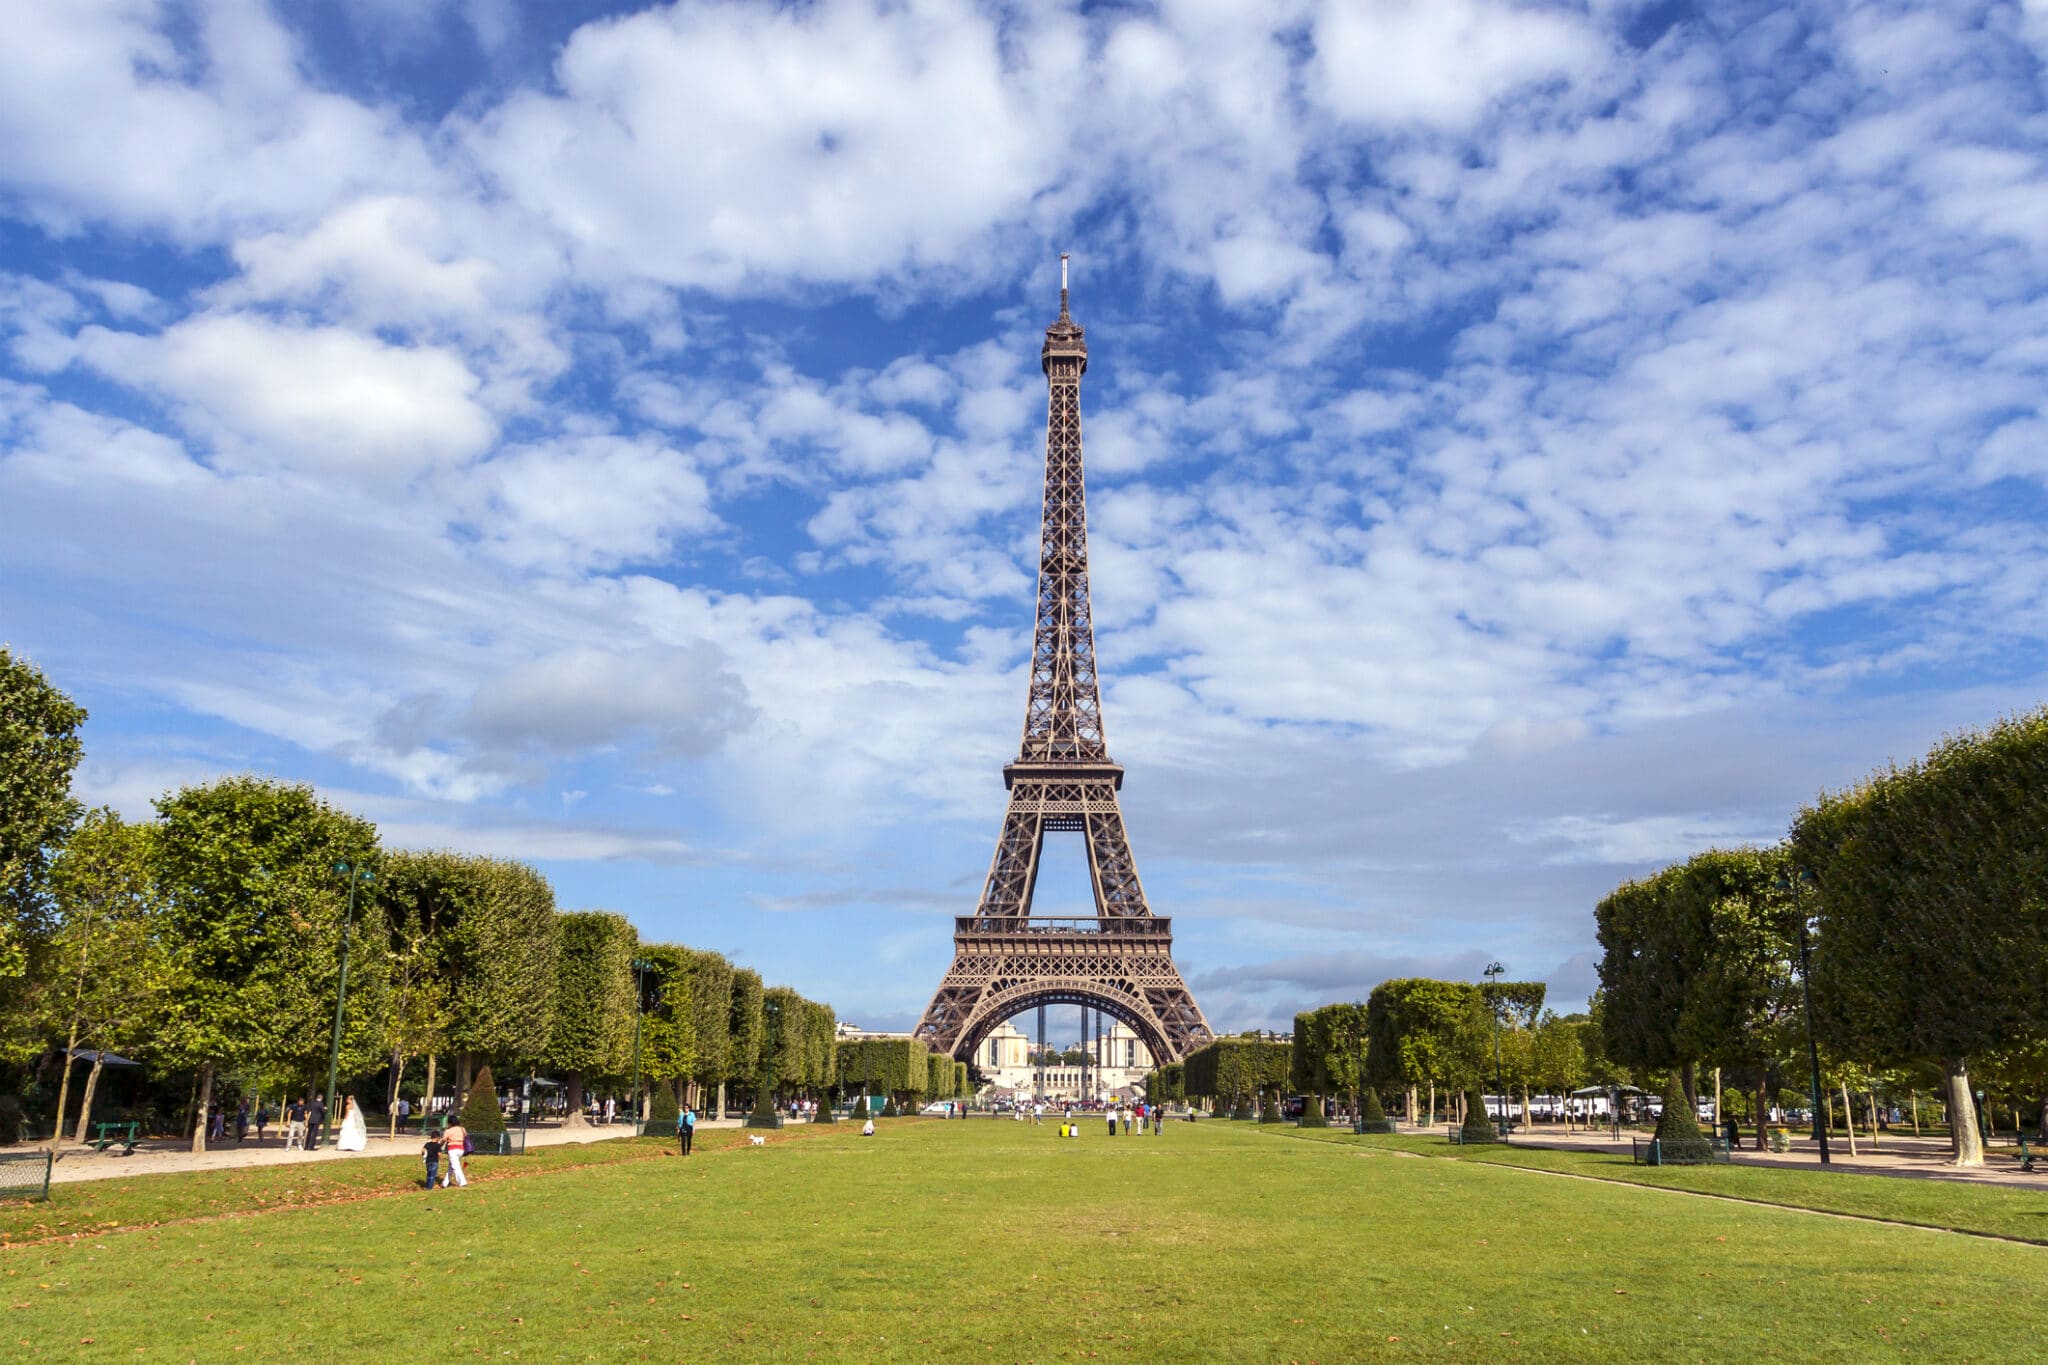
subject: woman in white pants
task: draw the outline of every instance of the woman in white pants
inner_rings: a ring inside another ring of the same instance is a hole
[[[467,1181],[463,1164],[468,1145],[467,1129],[457,1120],[449,1124],[444,1133],[445,1154],[448,1172],[443,1181],[444,1188],[451,1185],[466,1187]]]

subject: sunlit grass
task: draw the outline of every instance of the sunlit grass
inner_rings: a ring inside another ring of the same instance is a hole
[[[1666,1359],[1740,1354],[1793,1359],[1899,1348],[1959,1355],[2001,1353],[2037,1331],[2048,1250],[1701,1199],[1624,1185],[1548,1179],[1483,1161],[1408,1160],[1226,1124],[1170,1125],[1165,1136],[1059,1139],[1051,1125],[902,1120],[863,1140],[850,1124],[678,1159],[614,1160],[430,1195],[415,1193],[15,1247],[0,1254],[5,1342],[40,1358],[212,1359],[337,1350],[352,1358],[448,1354],[506,1359],[1217,1359],[1331,1361],[1387,1356]]]

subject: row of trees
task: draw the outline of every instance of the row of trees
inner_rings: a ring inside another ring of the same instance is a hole
[[[923,1041],[915,1038],[871,1038],[841,1041],[837,1050],[836,1073],[839,1092],[846,1096],[884,1096],[886,1101],[885,1113],[897,1113],[933,1101],[967,1097],[974,1092],[969,1067],[948,1054],[929,1050]]]
[[[1226,1106],[1238,1117],[1251,1118],[1255,1108],[1277,1118],[1279,1091],[1292,1075],[1293,1051],[1291,1043],[1266,1034],[1248,1033],[1217,1039],[1187,1055],[1180,1067],[1177,1085],[1183,1098],[1207,1100],[1219,1109]],[[1147,1098],[1165,1099],[1148,1084]]]
[[[1758,1101],[1785,1084],[1809,1086],[1805,994],[1810,989],[1823,1104],[1914,1100],[1922,1089],[1938,1089],[1948,1114],[1955,1160],[1980,1165],[1984,1153],[1974,1090],[1982,1088],[1993,1105],[2039,1107],[2042,1136],[2048,1132],[2048,909],[2048,710],[1946,740],[1916,764],[1885,769],[1845,792],[1826,794],[1798,812],[1786,842],[1764,849],[1709,850],[1613,892],[1596,908],[1603,988],[1601,1015],[1608,1051],[1623,1064],[1671,1076],[1670,1089],[1696,1096],[1698,1064],[1730,1068]]]
[[[85,713],[26,664],[0,650],[0,1062],[13,1070],[12,1102],[47,1112],[60,1130],[74,1111],[83,1136],[106,1053],[126,1054],[159,1073],[189,1077],[199,1120],[224,1081],[236,1093],[280,1093],[324,1078],[346,966],[346,1000],[337,1061],[343,1078],[381,1077],[384,1104],[395,1102],[412,1063],[425,1058],[424,1095],[439,1091],[438,1061],[452,1058],[456,1094],[469,1091],[477,1065],[561,1073],[572,1122],[579,1122],[586,1086],[639,1076],[659,1086],[723,1093],[728,1086],[777,1095],[829,1085],[835,1076],[833,1011],[704,949],[642,940],[625,917],[605,911],[560,912],[546,878],[521,862],[449,852],[380,849],[374,826],[300,786],[245,775],[187,787],[158,799],[151,821],[126,821],[110,810],[83,811],[68,790]],[[71,1057],[94,1057],[74,1109]],[[194,1147],[204,1147],[204,1121],[194,1123]]]

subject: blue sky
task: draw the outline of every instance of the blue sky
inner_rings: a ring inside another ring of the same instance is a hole
[[[1494,957],[1573,1004],[1592,987],[1590,905],[1613,883],[1713,842],[1776,839],[1800,800],[2043,697],[2048,360],[2048,4],[1531,4],[1491,0],[989,7],[949,3],[612,7],[482,0],[124,3],[0,4],[11,40],[0,51],[0,633],[91,707],[83,794],[137,813],[174,785],[246,769],[311,780],[399,843],[505,853],[541,864],[565,905],[619,908],[647,932],[720,949],[873,1025],[908,1026],[936,983],[985,872],[1022,716],[1044,403],[1035,357],[1066,249],[1092,353],[1084,400],[1104,703],[1136,854],[1199,998],[1219,1028],[1262,1026],[1400,973],[1471,975]],[[1086,896],[1078,842],[1053,843],[1039,909],[1077,909]]]

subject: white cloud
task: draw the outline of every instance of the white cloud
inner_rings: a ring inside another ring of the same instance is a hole
[[[152,336],[88,327],[78,334],[79,355],[92,366],[130,385],[160,394],[175,403],[191,426],[207,435],[230,463],[247,466],[277,466],[383,478],[403,478],[432,465],[465,459],[483,451],[496,433],[492,417],[477,401],[478,382],[459,355],[442,347],[399,347],[345,328],[299,326],[245,313],[198,315]]]
[[[493,551],[516,564],[554,570],[605,567],[664,559],[674,548],[680,535],[713,531],[721,524],[710,506],[710,489],[690,458],[671,447],[649,439],[591,435],[505,450],[460,476],[458,486],[464,519]]]
[[[1341,119],[1384,127],[1420,125],[1457,129],[1471,125],[1498,99],[1539,82],[1581,80],[1604,64],[1607,45],[1583,18],[1568,11],[1497,0],[1327,0],[1316,24],[1312,87],[1322,104]]]

